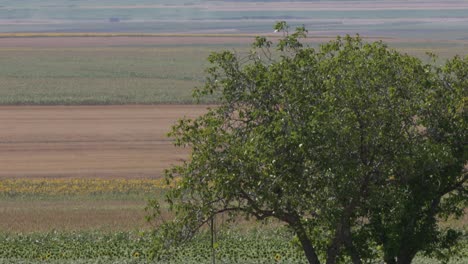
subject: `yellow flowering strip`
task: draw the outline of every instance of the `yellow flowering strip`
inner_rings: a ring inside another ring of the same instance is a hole
[[[164,179],[75,179],[62,178],[40,179],[35,179],[20,178],[16,179],[0,179],[0,196],[35,195],[59,196],[62,195],[84,195],[107,194],[142,194],[151,193],[159,189],[163,189],[168,187]]]

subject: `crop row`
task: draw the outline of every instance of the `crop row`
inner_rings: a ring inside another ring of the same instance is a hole
[[[65,196],[88,195],[115,194],[149,194],[167,187],[166,183],[164,179],[81,179],[76,178],[72,179],[64,178],[38,179],[31,179],[20,178],[16,179],[4,179],[0,180],[0,197],[35,196]]]
[[[70,232],[66,233],[50,232],[51,233],[21,234],[0,234],[0,263],[120,263],[211,263],[213,250],[210,243],[211,238],[208,233],[203,233],[190,242],[178,248],[174,248],[168,251],[159,259],[152,258],[153,254],[152,247],[152,236],[148,233],[126,232],[107,233],[93,232]],[[291,234],[282,228],[265,231],[252,230],[248,232],[230,231],[223,231],[218,234],[214,249],[216,263],[306,263],[301,249],[297,243],[291,243]],[[420,264],[440,263],[435,260],[418,256],[413,263]],[[467,263],[465,258],[451,260],[450,264],[460,264]]]

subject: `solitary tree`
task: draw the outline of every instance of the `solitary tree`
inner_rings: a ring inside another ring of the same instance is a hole
[[[467,201],[467,173],[464,167],[467,161],[466,89],[468,85],[468,59],[455,58],[442,67],[423,63],[418,59],[391,49],[381,42],[366,43],[358,36],[341,38],[322,45],[317,49],[303,46],[299,40],[307,34],[303,27],[290,34],[282,21],[275,28],[285,34],[276,44],[262,37],[257,38],[249,55],[241,57],[230,51],[212,54],[205,87],[197,91],[197,96],[216,95],[220,103],[198,119],[181,119],[171,133],[176,145],[190,147],[192,151],[188,161],[167,171],[166,178],[173,186],[166,197],[175,218],[158,229],[163,233],[162,245],[190,238],[202,226],[218,214],[227,213],[234,217],[243,216],[260,220],[274,218],[284,222],[298,238],[309,263],[361,263],[368,259],[382,258],[387,263],[410,263],[417,252],[429,253],[452,247],[461,235],[454,230],[440,230],[436,221],[444,216],[461,215]]]

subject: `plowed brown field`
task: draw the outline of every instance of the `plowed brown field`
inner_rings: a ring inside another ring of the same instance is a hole
[[[118,178],[129,177],[160,177],[165,168],[187,157],[187,150],[175,148],[166,136],[174,122],[183,116],[194,117],[199,115],[206,111],[207,106],[177,105],[160,105],[156,106],[0,106],[0,178],[25,177],[94,177]]]

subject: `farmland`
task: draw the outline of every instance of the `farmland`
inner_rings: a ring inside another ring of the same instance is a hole
[[[0,231],[5,232],[25,232],[59,230],[105,229],[110,230],[133,230],[148,226],[144,219],[144,209],[148,198],[153,197],[165,187],[161,177],[163,170],[168,164],[174,164],[186,157],[186,151],[174,149],[165,136],[171,123],[177,118],[183,116],[193,117],[205,111],[206,106],[138,106],[62,107],[4,107],[0,108],[1,132],[0,165],[2,169],[0,176]]]
[[[2,170],[0,179],[0,263],[147,263],[147,257],[151,255],[152,239],[149,232],[155,224],[145,221],[147,199],[163,196],[166,186],[160,175],[164,168],[187,157],[186,151],[176,151],[165,137],[168,126],[181,116],[194,117],[204,112],[207,105],[156,105],[149,106],[0,106],[0,120],[2,121],[0,158]],[[302,253],[288,231],[278,227],[278,223],[270,223],[266,231],[260,223],[240,222],[233,231],[220,230],[217,235],[217,260],[232,263],[305,263]],[[163,263],[208,263],[210,259],[209,236],[204,232],[191,243],[170,252],[170,258]],[[464,229],[467,221],[466,217],[456,221],[451,220],[443,224]],[[438,263],[432,260],[421,257],[415,263]],[[218,219],[218,226],[222,225],[222,219]],[[462,264],[463,260],[451,262]]]
[[[153,47],[109,47],[95,46],[93,47],[62,47],[58,49],[53,47],[37,48],[26,47],[16,48],[7,47],[1,48],[0,55],[4,69],[0,81],[2,88],[0,92],[3,104],[129,104],[180,103],[191,102],[191,88],[202,81],[202,58],[207,56],[209,52],[206,48],[193,47],[188,49],[183,48],[165,47],[161,48]]]
[[[187,158],[187,149],[175,149],[166,135],[172,123],[183,116],[194,117],[202,114],[209,105],[195,105],[191,95],[192,88],[203,84],[206,58],[210,52],[225,49],[235,50],[238,54],[246,54],[252,36],[209,35],[82,37],[38,36],[0,38],[0,105],[0,139],[0,237],[3,247],[0,263],[88,263],[92,260],[98,263],[145,263],[151,247],[150,231],[154,224],[145,220],[147,200],[164,195],[165,185],[161,177],[164,169]],[[258,224],[248,223],[242,229],[219,234],[217,258],[233,262],[270,263],[277,260],[284,262],[305,262],[297,246],[290,244],[291,236],[286,230],[271,227],[271,232],[255,231]],[[387,38],[389,45],[401,50],[424,58],[424,52],[431,51],[440,54],[442,59],[464,52],[468,43],[462,40],[438,41],[427,44],[424,40]],[[174,263],[209,262],[209,238],[205,233],[185,247],[171,253],[174,258],[165,260]],[[467,218],[444,223],[465,230]],[[308,41],[313,47],[331,37],[312,37]],[[420,258],[420,264],[433,261]]]
[[[0,263],[88,263],[92,260],[101,263],[144,263],[150,254],[152,240],[149,232],[153,225],[145,221],[145,208],[148,199],[163,196],[166,186],[161,177],[163,168],[186,157],[185,151],[177,152],[171,146],[171,142],[166,140],[165,133],[171,123],[178,117],[184,116],[193,117],[204,112],[207,106],[166,105],[162,106],[81,106],[69,107],[23,106],[19,107],[5,106],[0,109],[2,125],[1,139],[8,139],[8,143],[2,142],[1,154],[0,197]],[[219,234],[219,257],[233,261],[253,259],[267,263],[279,256],[285,260],[297,260],[302,258],[301,252],[288,243],[288,232],[277,230],[272,233],[257,231],[247,236],[239,231]],[[203,235],[183,250],[174,251],[169,261],[173,263],[190,263],[194,261],[209,261],[208,237]],[[83,129],[76,134],[77,127]]]
[[[148,234],[132,232],[118,232],[111,234],[103,234],[98,232],[62,233],[51,232],[51,233],[23,236],[9,237],[5,235],[0,235],[0,239],[9,240],[9,245],[5,248],[0,247],[0,264],[3,258],[14,256],[37,260],[37,262],[32,261],[24,263],[37,263],[42,260],[51,263],[90,263],[85,260],[93,259],[99,263],[145,263],[144,260],[151,254],[150,250],[152,240]],[[300,251],[293,245],[284,239],[288,234],[283,231],[275,230],[269,233],[262,231],[253,231],[247,236],[241,234],[237,231],[219,234],[218,260],[227,263],[271,263],[277,261],[300,263],[304,261]],[[210,251],[207,234],[197,238],[195,242],[182,249],[171,251],[171,257],[164,259],[164,263],[206,263],[210,261]],[[33,246],[26,248],[21,245],[29,245],[31,239],[37,241]],[[45,244],[47,249],[42,248]]]
[[[311,32],[305,42],[314,47],[339,35],[360,33],[367,41],[382,40],[393,48],[429,61],[426,51],[440,55],[437,64],[458,54],[468,54],[467,1],[375,1],[321,1],[263,2],[245,1],[241,5],[233,1],[179,0],[162,3],[158,1],[140,0],[138,5],[125,0],[111,1],[60,0],[24,1],[4,0],[0,6],[0,263],[147,263],[153,246],[150,232],[156,224],[145,220],[148,200],[164,197],[167,186],[163,179],[164,169],[188,159],[189,148],[174,148],[171,141],[166,135],[176,120],[185,116],[191,118],[201,115],[217,102],[213,97],[197,102],[192,96],[193,88],[203,86],[209,53],[228,49],[241,56],[246,56],[254,36],[261,34],[277,40],[281,35],[273,33],[272,26],[275,21],[286,20],[292,25],[305,25]],[[218,261],[226,263],[306,263],[302,251],[290,233],[275,222],[266,224],[240,221],[233,230],[218,229],[216,251]],[[194,241],[170,252],[171,258],[163,259],[163,263],[209,263],[211,259],[210,237],[205,231]],[[449,219],[441,224],[468,232],[468,214],[459,220]],[[464,257],[450,263],[467,264],[468,243],[464,243]],[[419,256],[414,263],[433,264],[435,260]],[[218,219],[218,228],[225,223]]]
[[[202,85],[204,78],[204,70],[208,65],[206,58],[211,52],[226,49],[235,50],[239,55],[246,54],[253,36],[249,35],[208,36],[178,35],[179,36],[111,37],[64,37],[0,38],[0,105],[77,105],[122,104],[155,104],[160,103],[185,104],[195,102],[191,96],[193,87]],[[452,40],[428,42],[422,39],[385,38],[390,46],[425,59],[425,53],[430,51],[439,54],[442,60],[464,52],[468,46],[468,40]],[[307,40],[312,47],[332,38],[312,36]],[[369,37],[369,41],[378,39]]]

